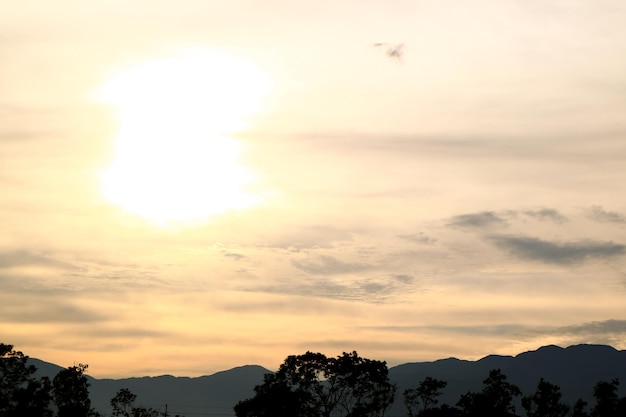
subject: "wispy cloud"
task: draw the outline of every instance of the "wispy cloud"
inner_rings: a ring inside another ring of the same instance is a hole
[[[246,256],[239,253],[226,251],[222,251],[223,256],[230,258],[236,261],[240,261],[241,260],[246,259]]]
[[[592,206],[585,210],[586,216],[590,218],[599,222],[612,223],[626,223],[626,217],[618,212],[604,210],[602,206],[596,206]]]
[[[579,335],[584,334],[600,334],[613,333],[626,335],[626,320],[610,319],[612,320],[596,321],[578,324],[577,325],[565,326],[555,330],[557,332],[568,334],[575,334]]]
[[[509,223],[504,218],[492,211],[485,211],[483,212],[473,213],[458,215],[451,218],[448,225],[453,227],[470,228],[479,228],[493,226],[505,226]]]
[[[394,274],[386,276],[362,278],[328,277],[309,277],[303,280],[292,280],[288,282],[278,282],[271,285],[254,285],[240,288],[241,290],[251,292],[263,292],[277,294],[288,294],[331,299],[336,300],[358,301],[368,303],[379,303],[384,302],[398,294],[405,294],[416,290],[415,278],[409,274]]]
[[[529,337],[539,335],[553,335],[584,336],[594,334],[598,335],[611,334],[626,334],[626,320],[614,319],[608,319],[610,320],[587,322],[566,326],[539,326],[508,323],[503,323],[491,325],[436,325],[414,326],[386,326],[365,327],[369,329],[384,330],[392,332],[409,333],[424,330],[431,330],[448,333],[484,335],[488,336],[501,335],[523,335]]]
[[[64,297],[51,297],[49,294],[45,297],[31,297],[31,302],[25,305],[20,301],[23,294],[13,292],[4,294],[0,298],[0,302],[3,306],[2,322],[19,323],[25,324],[30,323],[79,323],[77,324],[99,322],[108,319],[108,315],[73,304],[71,300],[68,300]]]
[[[491,211],[487,211],[457,215],[449,219],[448,225],[453,227],[470,228],[481,228],[495,226],[509,226],[514,219],[520,216],[526,216],[539,221],[547,221],[559,224],[569,220],[557,210],[550,208],[543,208],[539,209]]]
[[[311,274],[328,275],[352,273],[370,269],[371,267],[369,264],[345,262],[341,261],[334,257],[328,256],[320,256],[318,261],[308,261],[304,260],[302,261],[292,260],[292,265],[297,268],[303,271]]]
[[[626,250],[626,246],[612,242],[603,242],[587,240],[569,243],[560,243],[552,242],[531,237],[519,236],[493,236],[489,239],[497,245],[507,250],[519,258],[561,264],[580,262],[594,258],[605,258],[623,255]]]
[[[50,256],[32,251],[20,250],[8,251],[0,252],[0,268],[8,268],[28,266],[37,266],[52,267],[66,269],[77,269],[77,267],[67,262],[57,260]]]
[[[414,282],[415,281],[415,277],[413,275],[405,274],[396,274],[392,276],[394,277],[393,278],[398,281],[405,284],[410,284]]]
[[[527,210],[521,211],[524,215],[532,217],[538,220],[547,221],[552,221],[558,223],[565,223],[568,219],[563,215],[555,209],[544,208],[537,210]]]
[[[311,297],[325,298],[336,300],[372,302],[379,302],[385,298],[391,291],[390,287],[386,283],[367,280],[361,282],[357,281],[341,281],[330,279],[315,279],[304,283],[267,285],[248,288],[247,290],[253,292],[263,292],[275,294],[287,294]]]
[[[420,233],[408,234],[404,234],[397,236],[399,237],[406,240],[416,243],[423,244],[434,244],[438,240],[427,235],[422,232],[418,232]]]

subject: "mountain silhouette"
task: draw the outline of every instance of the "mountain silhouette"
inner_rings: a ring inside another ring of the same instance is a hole
[[[614,377],[626,382],[626,351],[619,351],[610,346],[581,344],[564,348],[552,345],[512,356],[489,355],[477,361],[467,361],[454,358],[444,359],[432,362],[409,363],[390,368],[390,379],[398,385],[397,393],[401,394],[405,389],[416,387],[424,378],[428,376],[448,382],[439,401],[453,406],[463,393],[480,391],[483,386],[482,382],[492,369],[501,369],[509,382],[518,386],[524,395],[530,395],[534,393],[540,378],[561,387],[562,401],[572,406],[580,398],[593,405],[593,387],[597,381],[611,381]],[[401,398],[397,396],[388,417],[406,415]],[[521,411],[521,398],[516,398],[516,410]]]
[[[579,397],[593,405],[593,387],[597,381],[610,381],[618,377],[620,381],[626,381],[626,350],[617,350],[610,346],[583,344],[564,348],[552,345],[512,356],[490,355],[476,361],[463,360],[451,358],[428,362],[408,363],[389,368],[390,380],[398,385],[396,399],[386,417],[403,417],[407,415],[402,400],[402,392],[408,388],[414,388],[427,376],[448,382],[439,403],[455,404],[463,393],[480,391],[484,380],[492,369],[500,369],[510,382],[518,386],[524,395],[534,394],[540,378],[559,386],[563,395],[563,402],[573,405]],[[164,412],[166,403],[170,417],[179,414],[188,417],[200,416],[215,417],[234,416],[233,407],[238,401],[251,397],[255,386],[262,383],[264,374],[272,372],[258,365],[247,365],[209,375],[194,378],[165,376],[116,379],[98,379],[89,377],[92,406],[106,416],[111,414],[110,399],[122,388],[127,388],[137,395],[136,405],[153,408]],[[31,357],[29,362],[37,367],[39,375],[46,375],[52,378],[63,368]],[[625,388],[621,386],[619,392],[622,397]],[[521,412],[518,397],[516,409]]]

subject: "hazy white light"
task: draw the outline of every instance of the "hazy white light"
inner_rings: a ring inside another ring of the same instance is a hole
[[[255,176],[238,163],[239,146],[237,142],[225,135],[245,128],[246,118],[259,109],[263,97],[271,88],[267,76],[255,66],[244,60],[203,50],[185,53],[173,58],[153,61],[126,71],[105,83],[101,91],[101,99],[117,108],[119,119],[119,131],[116,140],[116,158],[102,176],[102,191],[107,200],[155,222],[195,220],[231,209],[240,209],[254,205],[259,200],[248,190]]]

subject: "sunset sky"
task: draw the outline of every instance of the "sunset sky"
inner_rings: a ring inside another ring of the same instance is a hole
[[[86,362],[93,377],[115,377],[168,374],[197,377],[249,363],[276,369],[287,355],[316,351],[335,356],[349,350],[392,365],[451,357],[474,360],[492,353],[511,355],[549,344],[599,343],[626,350],[626,3],[616,0],[582,1],[532,0],[342,1],[164,0],[0,0],[0,339],[31,356],[64,366]]]

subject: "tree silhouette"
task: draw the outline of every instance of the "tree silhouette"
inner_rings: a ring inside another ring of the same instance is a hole
[[[114,398],[110,399],[110,403],[113,409],[112,416],[117,417],[130,417],[133,404],[136,399],[136,395],[126,388],[121,388],[117,393]]]
[[[309,396],[305,392],[298,390],[294,390],[285,379],[280,378],[275,374],[266,374],[264,377],[264,382],[254,388],[255,395],[251,398],[240,402],[234,407],[235,413],[237,417],[300,417],[309,416],[313,417],[315,413],[308,413],[308,409],[307,404],[309,400]]]
[[[574,405],[572,410],[572,414],[571,417],[589,417],[589,414],[585,411],[587,404],[587,402],[579,398]]]
[[[158,411],[151,408],[138,407],[131,409],[131,417],[158,417],[161,415]]]
[[[522,405],[526,412],[528,417],[565,417],[569,410],[568,406],[560,402],[562,395],[560,391],[560,387],[550,383],[541,378],[536,391],[532,396],[526,396],[522,398]]]
[[[58,417],[88,417],[98,415],[91,408],[91,403],[88,390],[89,384],[84,374],[88,366],[85,364],[79,364],[60,371],[53,380],[52,386],[54,401],[58,409]]]
[[[624,416],[624,413],[620,414],[617,410],[623,406],[624,401],[621,402],[617,392],[619,384],[619,379],[614,379],[610,382],[604,381],[597,382],[593,391],[593,395],[597,402],[591,411],[591,417],[611,417]]]
[[[331,417],[382,417],[393,400],[396,386],[390,383],[386,363],[362,358],[356,352],[344,353],[336,358],[329,358],[320,353],[307,352],[302,355],[294,355],[287,357],[276,373],[266,375],[263,384],[255,387],[255,397],[239,402],[234,408],[237,417]]]
[[[516,386],[506,381],[507,377],[502,373],[500,369],[495,369],[490,371],[488,378],[483,381],[484,387],[482,391],[478,393],[469,393],[462,395],[457,404],[462,410],[462,415],[469,417],[505,417],[514,412],[515,408],[512,403],[513,398],[521,395],[520,389]]]
[[[28,364],[28,357],[21,352],[13,349],[13,345],[0,343],[0,415],[11,417],[52,417],[52,412],[49,407],[51,396],[51,381],[46,377],[39,379],[35,378],[36,367]]]
[[[417,388],[407,389],[403,392],[403,398],[407,411],[409,417],[414,417],[423,416],[437,404],[438,404],[438,397],[442,394],[441,390],[447,386],[447,382],[438,380],[431,377],[426,377],[419,385]]]
[[[117,417],[158,417],[159,415],[158,411],[151,408],[138,407],[134,407],[134,403],[137,397],[136,395],[126,388],[122,388],[117,393],[110,401],[111,405],[113,409],[112,416]]]

